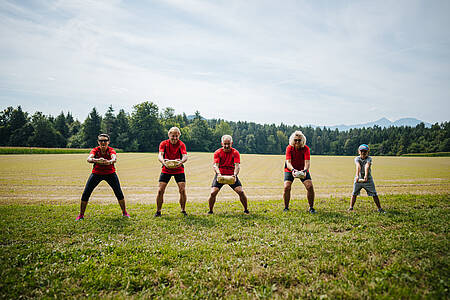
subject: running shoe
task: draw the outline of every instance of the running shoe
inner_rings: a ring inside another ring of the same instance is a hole
[[[213,214],[213,212],[211,209],[209,212],[208,210],[208,214],[211,214],[209,215]]]
[[[161,217],[161,212],[159,211],[155,213],[154,216],[155,217]]]
[[[130,214],[129,216],[128,212],[125,212],[125,214],[124,212],[122,216],[125,217],[130,218]]]
[[[186,211],[181,211],[181,212],[184,216],[188,216],[187,215]]]
[[[249,210],[247,209],[245,210],[244,211],[245,214],[249,214]]]
[[[315,209],[312,207],[309,208],[309,213],[314,214],[316,213]]]
[[[377,211],[380,213],[384,213],[383,214],[387,212],[383,209],[381,208],[380,207]]]
[[[283,212],[288,212],[289,210],[289,208],[287,207],[283,209]]]
[[[80,221],[84,220],[84,215],[81,214],[76,217],[76,221]]]
[[[352,207],[350,207],[349,206],[348,211],[353,211],[355,209]]]

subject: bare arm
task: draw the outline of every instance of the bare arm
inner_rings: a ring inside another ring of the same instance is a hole
[[[216,173],[219,178],[221,175],[219,167],[219,164],[218,163],[214,163],[213,166],[213,168]]]
[[[109,160],[109,164],[113,164],[117,162],[117,158],[116,154],[112,154],[111,156],[111,160]]]
[[[291,163],[291,162],[290,158],[289,160],[286,160],[286,165],[289,170],[292,171],[294,170],[294,168]]]
[[[356,167],[355,182],[357,182],[359,178],[359,175],[361,171],[361,165],[357,162],[355,162]]]
[[[305,164],[303,172],[304,170],[305,172],[309,170],[310,166],[310,160],[305,160]]]
[[[369,169],[371,163],[369,162],[368,161],[365,165],[365,171],[364,182],[367,182],[368,181],[368,177]]]
[[[183,154],[182,157],[181,161],[180,159],[180,164],[181,164],[185,163],[188,159],[188,155],[187,154]]]
[[[232,175],[236,177],[239,173],[240,171],[240,163],[235,163],[234,175]]]
[[[165,165],[165,161],[166,161],[164,158],[164,152],[159,152],[158,156],[158,160],[161,164]]]
[[[92,163],[104,165],[109,165],[114,164],[117,160],[117,158],[115,154],[112,154],[111,156],[111,160],[108,160],[102,157],[98,158],[94,158],[94,154],[90,154],[87,159],[87,162]]]

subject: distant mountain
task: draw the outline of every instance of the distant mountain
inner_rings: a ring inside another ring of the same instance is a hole
[[[339,125],[327,127],[333,130],[337,128],[340,131],[345,131],[354,128],[361,128],[366,127],[364,128],[372,127],[376,125],[381,127],[385,127],[396,126],[394,127],[407,126],[414,127],[423,122],[425,125],[425,127],[431,127],[432,124],[425,122],[415,118],[402,118],[393,122],[386,118],[381,118],[379,120],[362,124],[348,125]]]

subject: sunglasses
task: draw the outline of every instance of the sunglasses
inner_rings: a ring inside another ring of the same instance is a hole
[[[100,140],[97,141],[99,142],[107,142],[110,140],[104,139]]]
[[[294,139],[294,142],[301,142],[303,140],[301,139]]]

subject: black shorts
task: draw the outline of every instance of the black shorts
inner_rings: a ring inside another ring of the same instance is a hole
[[[186,182],[185,175],[185,173],[174,174],[170,174],[161,172],[159,179],[159,182],[163,182],[168,183],[173,175],[177,183],[180,182]]]
[[[118,200],[123,200],[124,196],[120,186],[120,183],[117,175],[114,171],[114,173],[105,175],[101,175],[92,173],[91,174],[87,182],[81,198],[82,201],[88,201],[91,195],[91,194],[95,188],[100,182],[104,180],[110,185],[113,190],[115,195]]]
[[[217,178],[217,174],[216,174],[213,180],[211,188],[212,187],[216,187],[220,189],[221,189],[224,184],[218,183]],[[236,180],[234,184],[231,184],[233,185],[228,184],[233,190],[237,187],[242,186],[242,185],[238,177],[239,176],[236,176]]]
[[[284,181],[289,181],[293,182],[295,178],[294,177],[292,174],[292,172],[284,172]],[[303,183],[306,180],[311,180],[310,172],[308,171],[307,170],[306,175],[304,179],[299,178]]]

